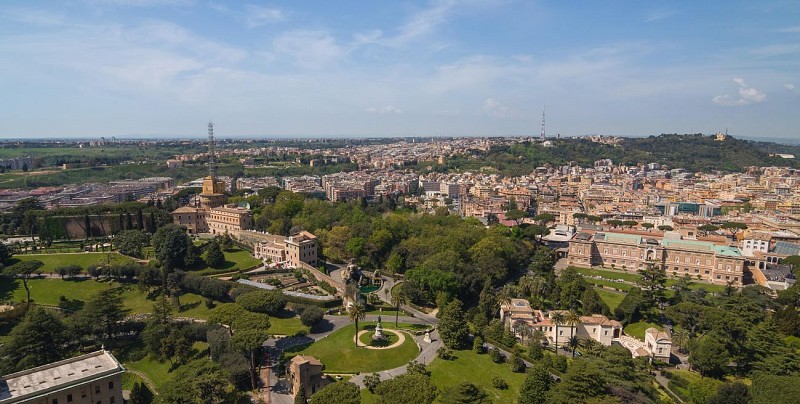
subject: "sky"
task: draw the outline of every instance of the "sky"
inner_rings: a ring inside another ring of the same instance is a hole
[[[797,1],[525,1],[497,0],[376,1],[372,0],[262,2],[183,0],[5,0],[0,3],[0,138],[205,136],[207,122],[213,119],[218,136],[539,136],[544,108],[547,135],[577,136],[589,134],[639,136],[666,133],[713,133],[727,129],[732,136],[800,138],[800,8]]]

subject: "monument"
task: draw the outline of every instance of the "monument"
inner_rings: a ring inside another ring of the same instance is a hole
[[[372,336],[372,340],[375,341],[385,341],[388,339],[387,338],[383,332],[381,316],[379,313],[377,321],[374,334]]]

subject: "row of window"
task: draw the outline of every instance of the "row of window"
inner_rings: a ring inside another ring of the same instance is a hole
[[[98,384],[94,386],[95,394],[101,394],[101,386]],[[67,394],[66,400],[67,404],[73,402],[73,394]],[[114,382],[109,380],[108,385],[109,392],[114,390]],[[112,395],[109,400],[109,404],[116,404],[116,397]],[[85,390],[82,390],[81,395],[82,398],[86,398],[87,394]],[[52,399],[52,404],[59,404],[59,400],[56,398]],[[102,400],[98,400],[96,404],[102,404]]]

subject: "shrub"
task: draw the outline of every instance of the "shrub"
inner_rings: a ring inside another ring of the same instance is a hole
[[[302,324],[307,326],[312,327],[318,323],[322,320],[324,316],[324,312],[321,308],[314,306],[300,306],[303,308],[300,312],[300,320]]]
[[[264,313],[272,315],[276,315],[285,308],[287,302],[281,291],[258,290],[240,295],[236,298],[236,302],[249,311],[253,312]]]
[[[486,347],[485,347],[483,338],[479,336],[474,337],[473,346],[473,350],[478,354],[484,354],[486,351]]]
[[[496,389],[504,390],[508,388],[508,386],[507,382],[503,379],[495,375],[492,379],[492,383],[493,387],[498,388]]]
[[[526,369],[526,366],[524,362],[518,355],[514,355],[511,360],[511,368],[512,372],[517,373],[524,373]]]
[[[501,352],[499,348],[495,347],[490,351],[491,359],[494,363],[502,363],[506,360],[504,356]]]
[[[436,352],[438,358],[445,360],[449,360],[453,359],[452,351],[448,348],[445,346],[441,346],[443,347],[438,348]]]

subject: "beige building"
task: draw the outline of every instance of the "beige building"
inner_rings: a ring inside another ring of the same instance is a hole
[[[685,275],[717,284],[725,284],[729,282],[735,286],[742,286],[747,271],[745,259],[738,248],[726,245],[720,245],[705,241],[685,240],[679,237],[659,239],[640,235],[606,232],[600,232],[595,234],[579,233],[573,237],[570,243],[568,255],[568,264],[582,267],[601,266],[622,269],[638,270],[643,269],[650,263],[662,266],[668,275],[678,277]]]
[[[259,236],[262,240],[254,244],[254,257],[264,260],[268,259],[273,263],[284,263],[296,267],[301,266],[301,262],[316,267],[318,263],[318,245],[316,236],[306,231],[302,231],[288,237],[265,234]]]
[[[290,360],[287,369],[290,386],[293,396],[297,395],[302,386],[305,390],[305,397],[308,398],[331,382],[329,378],[322,373],[323,365],[319,360],[311,356],[297,355]]]
[[[557,328],[552,316],[556,313],[566,314],[566,312],[556,310],[548,312],[546,316],[542,311],[532,309],[526,299],[511,299],[510,304],[502,304],[500,310],[500,317],[505,326],[513,331],[518,338],[522,337],[517,324],[521,323],[532,331],[541,330],[550,344],[555,344],[557,335],[558,346],[564,346],[571,336],[576,336],[580,339],[593,339],[606,346],[610,346],[613,340],[619,338],[622,334],[622,324],[615,320],[611,320],[600,314],[580,317],[580,323],[575,325],[558,324]]]
[[[645,348],[651,357],[669,363],[672,343],[668,333],[652,327],[645,330]]]
[[[202,193],[198,195],[200,207],[185,206],[177,209],[171,213],[175,224],[186,227],[189,234],[209,233],[219,235],[227,233],[237,238],[241,231],[253,229],[253,214],[250,209],[231,205],[224,206],[227,199],[224,193],[226,182],[217,180],[210,176],[203,180]]]
[[[126,371],[121,365],[108,351],[103,350],[0,377],[0,404],[20,403],[39,404],[123,404],[121,375]]]

